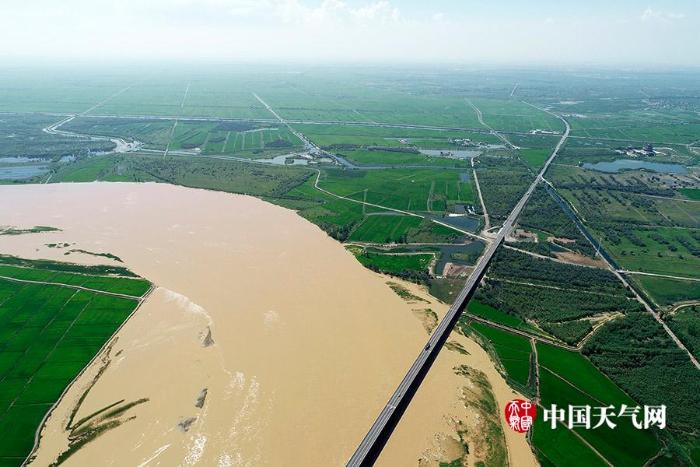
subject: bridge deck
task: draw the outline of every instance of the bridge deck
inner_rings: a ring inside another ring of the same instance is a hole
[[[510,233],[522,210],[566,140],[570,130],[568,123],[562,118],[566,126],[566,131],[531,185],[515,206],[499,231],[496,237],[479,260],[460,293],[443,318],[387,403],[347,464],[348,467],[368,466],[373,465],[433,362],[477,287],[498,247]]]

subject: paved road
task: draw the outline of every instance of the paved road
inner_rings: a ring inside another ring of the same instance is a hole
[[[487,231],[491,228],[490,219],[483,197],[481,189],[474,162],[475,158],[471,158],[471,165],[474,179],[480,203],[481,204],[484,218],[484,226],[483,230]]]
[[[68,137],[85,138],[94,141],[112,141],[116,146],[113,152],[127,152],[138,149],[139,144],[132,142],[128,142],[122,138],[110,137],[98,135],[91,135],[76,133],[71,131],[59,130],[60,127],[70,122],[76,118],[85,116],[92,111],[98,108],[110,100],[129,90],[133,86],[128,86],[94,105],[80,113],[69,115],[59,121],[44,128],[42,131],[48,134],[55,135],[60,135]]]
[[[496,236],[476,265],[460,293],[442,320],[438,325],[415,361],[389,400],[347,464],[348,467],[356,467],[373,465],[383,447],[431,365],[478,285],[498,247],[510,233],[518,217],[537,186],[542,180],[545,173],[565,142],[570,132],[570,125],[560,116],[566,126],[566,130],[556,147],[533,182],[511,212]]]
[[[512,149],[516,149],[514,145],[500,132],[496,130],[485,122],[481,111],[472,101],[467,99],[466,102],[472,107],[476,114],[478,120],[481,125],[489,130],[489,133],[495,136],[501,140],[508,148]]]
[[[641,271],[635,271],[623,269],[618,269],[619,273],[631,275],[641,275],[657,277],[667,278],[679,280],[696,282],[700,282],[700,278],[694,277],[690,277],[670,275],[661,274],[645,272]]]
[[[323,150],[307,138],[300,132],[296,130],[268,104],[259,96],[255,93],[252,95],[282,124],[287,127],[290,132],[303,142],[305,150],[313,152],[327,157],[348,168],[359,168],[344,158]]]

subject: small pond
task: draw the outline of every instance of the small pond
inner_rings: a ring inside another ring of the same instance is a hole
[[[0,167],[0,180],[25,179],[44,174],[48,171],[48,166],[42,165],[27,165],[25,166],[14,166]]]
[[[610,162],[584,163],[583,168],[609,173],[615,173],[626,170],[640,170],[642,169],[660,173],[679,174],[683,174],[687,173],[687,169],[683,165],[677,164],[628,159],[620,159]]]

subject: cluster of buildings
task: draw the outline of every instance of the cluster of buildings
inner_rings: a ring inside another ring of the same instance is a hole
[[[656,151],[654,150],[653,145],[649,143],[640,148],[641,147],[636,147],[630,146],[623,148],[619,148],[614,151],[618,153],[626,155],[632,157],[652,157],[656,155]]]

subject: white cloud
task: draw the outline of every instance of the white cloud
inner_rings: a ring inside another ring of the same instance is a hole
[[[651,7],[647,7],[640,16],[641,21],[646,22],[659,22],[668,23],[673,21],[680,20],[685,18],[685,14],[681,13],[671,12],[656,10],[652,9]]]
[[[158,12],[164,14],[171,12],[181,15],[183,10],[193,12],[207,10],[213,13],[217,13],[225,17],[244,17],[270,20],[275,19],[287,24],[307,25],[312,24],[345,23],[350,22],[363,24],[370,23],[385,23],[401,20],[400,10],[387,0],[368,1],[358,6],[352,6],[344,0],[323,0],[320,4],[313,6],[302,0],[176,0],[172,1],[156,0],[144,4],[142,8],[152,12]]]

